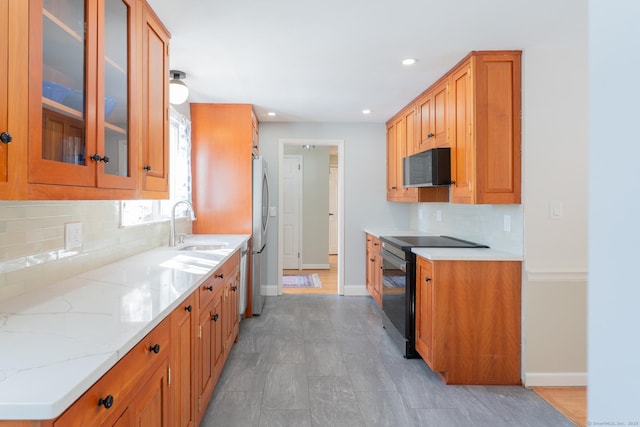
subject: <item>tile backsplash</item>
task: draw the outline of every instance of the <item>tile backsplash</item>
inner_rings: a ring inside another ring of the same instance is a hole
[[[439,235],[447,235],[486,244],[492,248],[523,255],[523,212],[522,205],[468,205],[444,203],[420,203],[413,205],[411,213],[411,228]],[[509,215],[511,231],[504,231],[504,215]],[[438,215],[438,210],[440,214],[440,221]]]
[[[167,243],[169,234],[169,222],[165,221],[122,228],[120,224],[120,201],[0,201],[0,300],[53,282],[58,281]],[[65,251],[64,225],[71,222],[80,222],[82,226],[82,246]]]

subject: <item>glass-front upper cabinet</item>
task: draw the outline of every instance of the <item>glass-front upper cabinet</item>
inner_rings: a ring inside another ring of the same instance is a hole
[[[132,149],[131,139],[133,122],[130,118],[131,91],[130,79],[135,61],[132,62],[131,41],[133,37],[134,11],[134,4],[132,0],[100,0],[99,2],[104,13],[100,18],[99,33],[103,42],[99,56],[100,82],[98,99],[105,100],[98,105],[98,147],[102,147],[101,151],[108,160],[104,165],[103,173],[99,175],[99,185],[111,187],[134,188],[133,168],[135,153]]]
[[[30,182],[94,187],[121,188],[135,188],[132,166],[131,129],[130,123],[132,62],[131,55],[135,41],[134,30],[134,7],[129,0],[36,0],[31,16],[32,34],[43,41],[31,51],[31,64],[37,65],[38,58],[41,62],[41,76],[32,76],[32,82],[37,78],[41,79],[42,91],[40,99],[31,96],[30,118],[35,121],[37,108],[33,106],[39,101],[41,127],[34,133],[31,146],[29,153],[29,178]],[[40,70],[36,65],[31,70]]]

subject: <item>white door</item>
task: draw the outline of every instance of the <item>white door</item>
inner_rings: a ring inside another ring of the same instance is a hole
[[[329,171],[329,254],[333,255],[338,253],[338,170],[337,166],[330,166]]]
[[[285,155],[283,169],[283,196],[282,224],[283,236],[283,269],[300,269],[300,227],[302,191],[302,156]]]

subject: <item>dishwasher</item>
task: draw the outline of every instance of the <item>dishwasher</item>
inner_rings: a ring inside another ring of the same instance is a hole
[[[240,250],[240,261],[239,266],[240,276],[239,280],[240,282],[239,286],[240,288],[239,307],[239,322],[243,319],[247,304],[247,291],[248,269],[248,242],[245,242],[242,246]]]

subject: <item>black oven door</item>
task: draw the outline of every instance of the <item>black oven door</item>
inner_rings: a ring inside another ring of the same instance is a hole
[[[408,264],[405,260],[386,250],[381,251],[382,261],[382,307],[383,311],[400,334],[407,339],[406,323],[407,291],[407,270]]]

